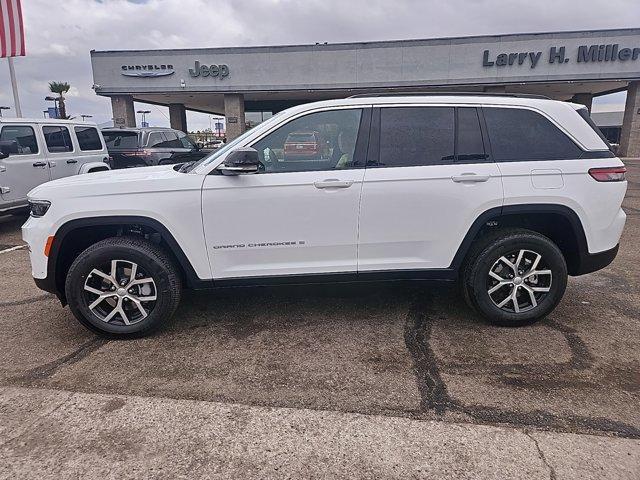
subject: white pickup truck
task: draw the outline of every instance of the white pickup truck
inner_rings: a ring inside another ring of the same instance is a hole
[[[18,211],[28,207],[27,194],[33,188],[48,181],[83,173],[109,170],[108,161],[109,156],[101,133],[95,124],[70,120],[9,118],[0,118],[0,214]]]

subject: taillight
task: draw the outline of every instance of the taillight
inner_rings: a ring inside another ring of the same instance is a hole
[[[598,182],[618,182],[626,180],[626,167],[623,166],[620,167],[593,168],[589,170],[589,174]]]

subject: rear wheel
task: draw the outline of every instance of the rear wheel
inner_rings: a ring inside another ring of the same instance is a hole
[[[120,337],[145,335],[160,327],[174,312],[178,305],[181,292],[181,282],[177,270],[168,255],[158,246],[140,238],[132,237],[115,237],[103,240],[93,245],[81,253],[73,263],[68,272],[65,284],[65,293],[71,309],[78,320],[88,328],[98,333]]]
[[[535,232],[526,230],[508,230],[498,233],[484,242],[471,257],[464,274],[464,283],[465,293],[470,303],[474,307],[492,323],[503,326],[515,326],[526,325],[542,318],[552,311],[562,298],[567,284],[567,269],[564,257],[556,245],[546,237]]]

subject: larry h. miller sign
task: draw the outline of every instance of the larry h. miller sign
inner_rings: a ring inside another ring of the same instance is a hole
[[[640,56],[640,47],[628,47],[617,44],[602,44],[598,45],[585,45],[579,46],[573,57],[570,57],[565,46],[554,46],[550,47],[547,58],[548,62],[552,64],[556,63],[561,64],[569,63],[572,59],[578,63],[628,61],[636,61]],[[503,52],[492,55],[490,50],[484,50],[482,62],[483,67],[501,67],[526,64],[533,68],[537,66],[543,55],[543,51],[513,52]]]

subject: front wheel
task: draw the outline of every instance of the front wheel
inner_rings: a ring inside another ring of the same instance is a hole
[[[171,259],[160,247],[141,238],[133,237],[113,237],[98,242],[85,250],[75,259],[68,272],[65,284],[65,291],[68,303],[75,317],[86,327],[98,333],[115,337],[143,336],[160,327],[174,312],[178,305],[181,293],[181,280],[176,268]]]
[[[563,296],[567,282],[567,269],[565,260],[560,250],[550,239],[533,231],[523,230],[508,230],[489,239],[471,259],[465,270],[463,281],[467,296],[473,306],[492,323],[503,326],[517,326],[529,324],[544,317],[554,309]]]

